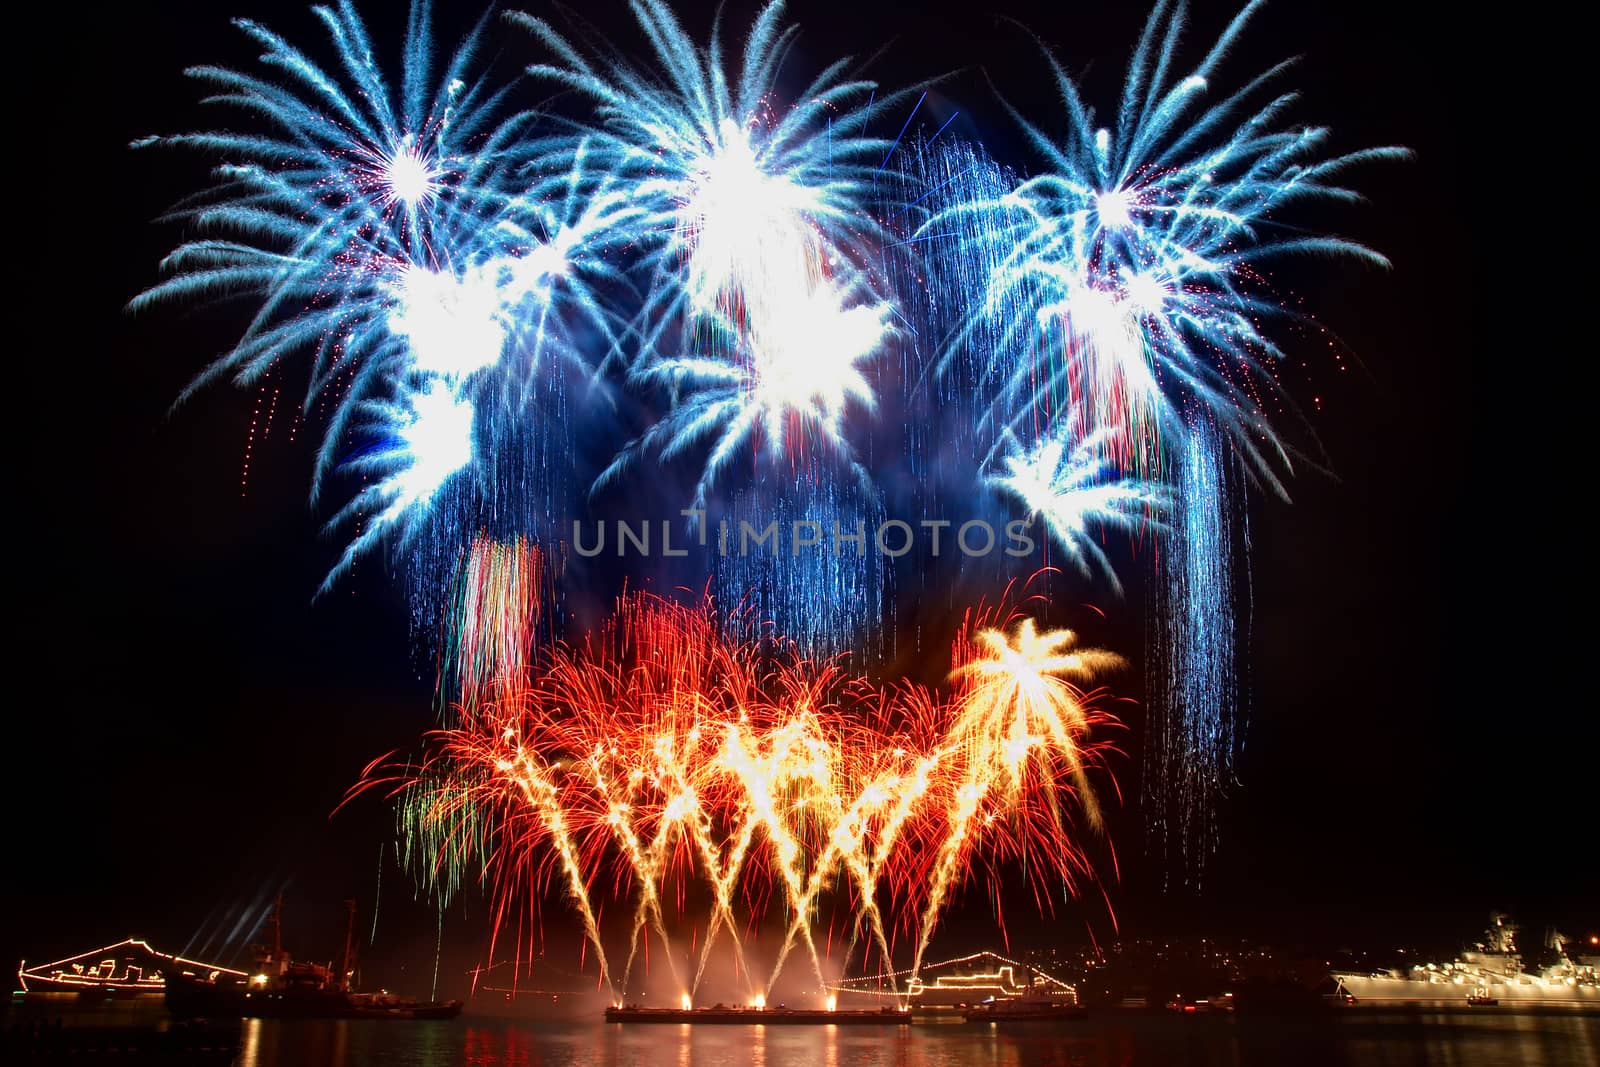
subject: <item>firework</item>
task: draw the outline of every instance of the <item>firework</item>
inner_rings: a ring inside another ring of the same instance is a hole
[[[914,974],[949,900],[977,870],[1017,860],[1072,885],[1086,875],[1076,824],[1099,822],[1087,777],[1109,723],[1084,687],[1117,661],[1021,617],[969,616],[944,687],[875,684],[818,655],[882,656],[893,644],[893,565],[868,549],[866,522],[893,514],[885,492],[927,503],[1021,504],[1084,576],[1120,588],[1102,537],[1147,534],[1158,555],[1153,766],[1200,822],[1232,755],[1236,623],[1229,598],[1248,568],[1234,557],[1238,478],[1247,471],[1277,487],[1292,451],[1266,416],[1280,350],[1265,327],[1284,314],[1263,273],[1273,256],[1317,252],[1385,262],[1364,245],[1289,227],[1300,203],[1354,199],[1341,176],[1354,165],[1404,155],[1393,147],[1330,155],[1327,130],[1287,125],[1282,63],[1230,92],[1212,89],[1224,58],[1258,5],[1247,6],[1192,69],[1178,65],[1183,5],[1159,2],[1132,57],[1118,108],[1104,127],[1054,59],[1065,137],[1016,114],[1044,169],[1023,179],[943,128],[910,148],[870,134],[875,111],[901,104],[840,60],[786,84],[797,35],[778,1],[760,9],[737,56],[725,51],[720,22],[699,42],[661,0],[630,3],[650,52],[645,64],[525,13],[508,16],[546,52],[526,73],[565,91],[537,113],[522,109],[483,58],[487,17],[451,52],[435,52],[427,0],[412,3],[396,84],[384,78],[353,5],[315,8],[330,40],[321,60],[251,20],[236,23],[263,54],[255,74],[208,66],[189,71],[240,127],[141,140],[218,157],[214,186],[171,212],[189,234],[133,308],[201,297],[247,301],[244,332],[189,388],[224,378],[255,384],[295,359],[307,363],[307,412],[324,420],[311,494],[349,490],[331,523],[349,536],[327,583],[385,545],[411,586],[419,632],[441,632],[439,693],[460,706],[401,781],[407,846],[444,896],[467,878],[487,880],[502,910],[560,884],[610,980],[599,902],[624,897],[633,920],[617,981],[627,990],[637,949],[659,937],[686,987],[700,982],[715,943],[744,956],[744,931],[775,914],[785,934],[762,996],[792,955],[823,971],[813,931],[822,912],[847,915],[852,942],[889,960],[900,937],[915,942]],[[693,510],[724,494],[731,519],[793,528],[796,551],[716,559],[709,581],[723,614],[636,595],[583,644],[545,643],[545,558],[580,494],[607,488],[646,459],[694,462]],[[692,957],[675,956],[668,930],[694,892],[710,900]],[[597,402],[632,390],[590,480],[586,447],[602,435]],[[880,406],[901,420],[898,449],[860,443]]]
[[[694,42],[661,0],[632,0],[631,9],[654,54],[655,67],[639,67],[613,52],[591,58],[543,19],[519,13],[509,16],[551,50],[555,62],[531,66],[530,74],[572,88],[592,102],[595,112],[581,120],[582,136],[604,155],[610,171],[634,179],[635,200],[648,206],[635,231],[658,250],[650,314],[702,313],[715,308],[732,318],[746,311],[759,318],[766,303],[806,291],[840,258],[858,258],[875,225],[864,208],[878,168],[892,144],[866,135],[876,85],[848,76],[849,60],[835,61],[792,96],[780,93],[779,76],[800,30],[783,24],[782,0],[765,5],[753,22],[736,73],[724,61],[720,24],[704,47]]]
[[[851,446],[848,421],[877,411],[872,369],[890,342],[897,310],[881,278],[868,268],[884,237],[878,218],[891,187],[880,175],[895,144],[868,134],[872,109],[894,106],[902,93],[878,97],[874,83],[849,75],[849,60],[833,62],[809,80],[782,85],[798,28],[785,23],[781,2],[761,8],[737,57],[726,54],[720,21],[705,44],[694,40],[660,0],[641,0],[630,7],[649,46],[650,62],[640,65],[605,47],[580,48],[547,21],[514,14],[551,53],[552,62],[530,68],[531,75],[575,90],[594,110],[575,118],[575,133],[614,174],[631,183],[642,304],[635,318],[638,340],[628,381],[660,414],[601,471],[593,490],[603,491],[645,462],[695,461],[700,471],[689,506],[705,510],[713,491],[739,468],[744,483],[728,486],[740,516],[756,501],[767,515],[800,513],[802,501],[854,496],[873,509],[872,477]],[[871,562],[806,553],[803,559],[749,558],[718,569],[726,604],[750,597],[784,630],[818,652],[861,644],[879,621],[880,595],[817,611],[817,600],[849,595],[877,582]]]
[[[1017,289],[989,289],[986,315],[969,315],[960,311],[1004,268],[1006,237],[1001,216],[972,206],[997,202],[1016,186],[1016,178],[973,144],[948,136],[931,144],[911,143],[904,169],[909,185],[925,190],[903,222],[906,236],[897,264],[897,286],[920,296],[906,311],[924,336],[951,337],[928,375],[914,365],[906,370],[943,416],[929,435],[916,423],[906,426],[905,459],[937,493],[948,492],[965,504],[973,499],[973,479],[1002,499],[1023,504],[1029,520],[1042,520],[1045,532],[1086,579],[1102,574],[1113,591],[1122,589],[1102,544],[1108,530],[1138,535],[1158,532],[1170,494],[1159,478],[1125,474],[1117,458],[1125,454],[1123,426],[1099,424],[1089,405],[1065,399],[1059,408],[1048,395],[1037,406],[1018,404],[1007,388],[995,389],[993,367],[1014,362],[1024,378],[1033,358],[1013,327],[1018,320],[1032,323],[1035,310]]]
[[[831,463],[815,464],[812,459],[838,462],[864,487],[871,482],[866,470],[855,461],[843,435],[843,419],[849,405],[872,409],[876,400],[859,364],[874,355],[888,332],[889,304],[866,300],[860,291],[823,283],[815,289],[773,304],[769,317],[752,321],[746,330],[721,332],[735,350],[735,357],[687,356],[656,360],[636,373],[636,381],[665,385],[676,400],[670,412],[635,443],[623,450],[597,483],[602,486],[618,476],[645,453],[654,452],[667,461],[711,441],[696,489],[694,504],[702,507],[714,480],[754,442],[774,461],[798,452],[796,463],[825,470]]]
[[[604,256],[633,212],[615,183],[589,173],[581,143],[554,169],[528,136],[531,114],[513,111],[476,60],[482,25],[464,40],[434,78],[429,4],[414,3],[405,38],[401,82],[392,87],[376,67],[366,28],[350,3],[315,10],[328,32],[336,65],[327,69],[277,34],[248,19],[235,24],[264,50],[261,75],[204,65],[187,72],[214,91],[206,102],[242,111],[256,128],[253,132],[220,131],[147,138],[136,145],[186,147],[222,157],[213,189],[182,204],[169,217],[204,235],[179,246],[164,262],[169,277],[133,301],[134,309],[195,297],[250,299],[255,304],[244,335],[191,385],[188,393],[219,377],[249,385],[296,355],[311,355],[307,411],[322,397],[332,401],[313,483],[313,498],[334,469],[377,478],[336,521],[360,514],[366,521],[329,580],[393,529],[406,537],[449,479],[495,453],[493,420],[538,418],[551,378],[540,369],[553,356],[589,365],[580,335],[603,355],[616,344],[615,315],[596,293],[617,275]]]
[[[962,264],[934,275],[938,294],[969,308],[936,364],[945,387],[980,394],[976,442],[997,433],[982,468],[989,486],[1021,500],[1082,569],[1092,561],[1117,584],[1086,523],[1148,529],[1158,559],[1152,623],[1152,713],[1147,762],[1157,840],[1178,839],[1193,857],[1213,842],[1213,804],[1229,773],[1235,741],[1236,584],[1248,583],[1247,561],[1234,556],[1242,512],[1229,478],[1245,470],[1281,493],[1292,450],[1267,417],[1267,397],[1290,407],[1274,376],[1283,353],[1265,326],[1288,317],[1263,275],[1269,261],[1290,254],[1340,255],[1384,266],[1383,257],[1358,243],[1293,227],[1292,209],[1311,201],[1354,201],[1342,178],[1357,164],[1405,157],[1397,147],[1330,155],[1328,130],[1285,122],[1294,94],[1273,89],[1289,65],[1280,63],[1232,91],[1215,89],[1223,60],[1260,4],[1248,4],[1192,69],[1179,65],[1185,7],[1162,0],[1147,22],[1110,122],[1100,126],[1072,76],[1049,59],[1066,120],[1062,139],[1013,110],[1045,169],[1016,181],[976,153],[946,146],[928,169],[945,172],[936,204],[914,238],[940,247]],[[1170,532],[1158,520],[1173,512]]]
[[[1122,590],[1110,564],[1089,526],[1162,530],[1158,517],[1168,500],[1165,487],[1136,479],[1116,477],[1104,459],[1104,438],[1115,431],[1104,428],[1079,436],[1074,431],[1077,420],[1070,416],[1059,421],[1057,431],[1025,449],[1012,431],[1006,431],[1002,442],[1010,446],[1003,458],[1006,470],[988,475],[986,483],[1024,502],[1031,518],[1042,518],[1054,539],[1085,577],[1093,575],[1091,564],[1104,574],[1116,592]]]
[[[174,211],[174,217],[203,231],[242,236],[243,240],[205,239],[179,246],[165,264],[173,276],[139,298],[134,306],[194,295],[250,295],[261,307],[240,341],[202,376],[253,380],[283,358],[310,346],[317,354],[315,379],[325,379],[334,362],[359,362],[393,344],[389,316],[413,271],[429,271],[433,248],[450,249],[480,220],[481,201],[494,199],[503,165],[473,142],[502,147],[513,142],[522,117],[491,121],[498,101],[471,72],[476,33],[455,55],[438,85],[429,84],[431,42],[425,3],[415,6],[406,39],[403,86],[398,98],[373,65],[367,31],[352,7],[317,10],[333,41],[338,65],[331,74],[283,38],[252,21],[234,23],[264,50],[262,76],[208,66],[190,68],[189,75],[215,91],[207,102],[241,109],[266,129],[256,133],[209,132],[149,138],[136,144],[178,146],[214,153],[229,161],[216,168],[214,189]]]
[[[1113,124],[1099,128],[1075,81],[1052,57],[1049,61],[1066,114],[1067,135],[1060,141],[1018,113],[1016,117],[1048,169],[1002,194],[956,205],[925,223],[927,233],[950,228],[957,215],[978,214],[986,221],[968,229],[993,247],[987,254],[996,262],[973,317],[979,323],[1003,314],[1003,337],[986,372],[1005,419],[1028,407],[1052,411],[1079,404],[1095,426],[1116,427],[1110,458],[1125,469],[1159,470],[1161,433],[1181,436],[1185,427],[1174,398],[1191,397],[1203,406],[1260,475],[1277,485],[1274,467],[1288,464],[1288,453],[1265,416],[1258,397],[1277,389],[1269,368],[1282,352],[1255,324],[1282,312],[1258,274],[1265,260],[1291,253],[1340,254],[1383,265],[1381,255],[1353,241],[1290,229],[1284,211],[1307,200],[1355,200],[1356,194],[1338,184],[1344,172],[1360,163],[1404,157],[1402,148],[1375,148],[1329,157],[1327,129],[1283,124],[1295,94],[1267,92],[1289,64],[1278,64],[1231,93],[1211,89],[1222,59],[1259,6],[1247,5],[1194,68],[1183,74],[1176,65],[1185,8],[1162,0],[1152,14],[1129,68]],[[1037,354],[1021,361],[1005,355],[1020,348]]]
[[[848,406],[870,412],[876,403],[863,366],[877,355],[888,334],[893,309],[863,265],[881,231],[871,210],[877,173],[894,145],[866,134],[876,86],[847,76],[847,59],[825,68],[784,108],[779,105],[779,76],[799,28],[782,24],[783,4],[765,6],[751,28],[736,77],[725,65],[719,25],[704,48],[688,36],[665,3],[643,0],[630,5],[654,53],[655,67],[639,67],[613,53],[591,59],[542,18],[512,15],[549,49],[557,62],[530,67],[531,74],[575,89],[595,105],[575,134],[615,174],[629,181],[640,214],[630,222],[648,279],[632,382],[666,398],[668,415],[618,455],[595,485],[601,489],[647,453],[665,460],[708,447],[694,502],[703,506],[707,491],[748,443],[775,457],[821,449],[843,458],[852,476],[864,482],[867,473],[851,458],[842,427]]]
[[[404,784],[403,825],[442,892],[477,870],[502,901],[556,879],[583,919],[591,945],[605,958],[597,917],[608,886],[632,902],[628,952],[615,987],[625,993],[642,938],[659,937],[677,980],[693,993],[715,944],[726,939],[743,961],[743,929],[766,914],[760,902],[775,894],[785,935],[776,962],[755,989],[769,994],[792,949],[799,947],[821,980],[824,965],[811,929],[824,906],[847,908],[855,939],[866,939],[889,961],[897,929],[916,935],[918,962],[953,892],[967,878],[976,856],[1025,857],[1071,886],[1087,872],[1067,800],[1074,797],[1094,826],[1099,816],[1085,773],[1100,757],[1107,717],[1081,685],[1120,662],[1108,653],[1074,649],[1070,632],[1039,633],[1030,619],[1003,630],[975,622],[959,647],[950,696],[908,685],[884,688],[807,659],[771,638],[734,640],[706,604],[689,607],[636,593],[623,600],[613,621],[580,646],[556,648],[525,685],[505,687],[499,700],[462,710],[460,725],[434,735],[427,761]],[[692,882],[711,899],[696,958],[677,961],[668,933],[672,908]]]

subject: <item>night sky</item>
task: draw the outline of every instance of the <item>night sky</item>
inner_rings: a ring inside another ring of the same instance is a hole
[[[1394,4],[1365,1],[1268,8],[1243,41],[1232,76],[1301,52],[1299,119],[1332,125],[1337,150],[1400,142],[1417,150],[1415,162],[1364,169],[1355,180],[1372,203],[1330,215],[1335,230],[1377,246],[1396,263],[1390,274],[1349,263],[1296,265],[1281,277],[1355,357],[1341,374],[1314,337],[1290,338],[1291,353],[1313,369],[1284,379],[1309,411],[1330,470],[1302,470],[1288,504],[1257,494],[1251,506],[1253,616],[1248,729],[1217,852],[1197,887],[1144,854],[1136,753],[1118,767],[1127,795],[1111,824],[1123,876],[1106,887],[1126,937],[1195,932],[1328,944],[1451,942],[1471,936],[1494,907],[1577,934],[1600,928],[1593,829],[1596,757],[1579,732],[1593,702],[1570,675],[1583,655],[1580,536],[1558,525],[1586,503],[1553,473],[1580,392],[1536,368],[1570,374],[1587,361],[1582,346],[1559,346],[1540,287],[1555,267],[1488,217],[1516,209],[1526,162],[1482,170],[1483,139],[1507,136],[1506,120],[1480,107],[1479,46]],[[180,389],[243,325],[238,308],[124,312],[180,234],[150,221],[205,179],[202,159],[126,149],[132,137],[204,126],[187,64],[248,65],[254,54],[224,16],[256,16],[298,43],[320,42],[320,27],[299,4],[123,6],[102,15],[56,9],[57,29],[12,41],[29,73],[17,98],[30,125],[12,145],[13,364],[25,377],[13,396],[12,593],[6,907],[0,921],[0,961],[50,958],[135,934],[173,950],[286,885],[292,948],[331,955],[345,896],[369,909],[391,815],[374,799],[328,817],[368,760],[411,742],[432,723],[432,666],[411,642],[400,597],[371,565],[323,600],[312,596],[340,547],[306,503],[310,448],[274,437],[256,445],[245,495],[240,476],[256,391],[218,387],[171,411]],[[871,5],[803,2],[790,10],[806,30],[797,69],[892,42],[869,72],[885,85],[958,70],[936,93],[1002,159],[1027,162],[984,77],[1043,114],[1043,64],[1011,14],[1049,42],[1111,100],[1144,13],[1109,3],[967,6],[914,19]],[[388,853],[378,949],[391,966],[432,967],[433,919],[410,896]],[[1073,941],[1114,936],[1099,905],[1013,922]],[[485,927],[479,903],[446,918],[452,960],[473,961]],[[379,42],[394,43],[403,4],[362,5]],[[1232,9],[1201,2],[1192,41],[1209,40]],[[507,68],[535,57],[531,40],[497,31]],[[622,17],[586,13],[617,39],[635,41]],[[976,931],[988,920],[980,892],[961,916]],[[442,40],[465,28],[464,15],[445,14]],[[684,10],[687,27],[708,24],[697,4]],[[1535,156],[1539,124],[1518,129]]]

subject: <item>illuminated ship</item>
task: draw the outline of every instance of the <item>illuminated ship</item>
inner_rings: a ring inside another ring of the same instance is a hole
[[[905,971],[845,980],[834,987],[842,1002],[860,997],[888,1000],[917,1012],[968,1012],[970,1017],[981,1011],[984,1018],[1057,1016],[1070,1014],[1079,1007],[1075,987],[1023,963],[986,951],[927,965],[913,978]]]
[[[74,956],[29,968],[25,960],[19,963],[18,978],[22,993],[77,993],[90,996],[122,997],[153,996],[164,994],[168,974],[186,975],[192,979],[213,982],[227,978],[244,979],[244,972],[160,952],[143,940],[129,938],[123,941]]]
[[[1357,1003],[1454,1002],[1472,1006],[1519,1005],[1577,1006],[1600,1010],[1600,955],[1569,954],[1570,940],[1556,932],[1546,938],[1546,947],[1556,949],[1559,960],[1536,975],[1526,972],[1516,943],[1517,925],[1502,913],[1494,913],[1484,940],[1452,962],[1419,964],[1407,971],[1395,970],[1365,974],[1334,972],[1340,993],[1355,998]]]
[[[306,1018],[451,1019],[461,1014],[461,1001],[424,1002],[385,993],[359,993],[352,990],[350,980],[354,972],[354,901],[347,901],[348,924],[340,968],[295,960],[281,947],[281,900],[268,920],[272,943],[256,946],[257,965],[251,973],[233,972],[205,979],[192,975],[170,975],[164,991],[169,1012],[177,1018],[223,1018],[227,1017]]]

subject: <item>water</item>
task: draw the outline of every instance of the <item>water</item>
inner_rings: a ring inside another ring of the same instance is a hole
[[[684,1067],[1060,1067],[1357,1067],[1498,1067],[1593,1067],[1600,1062],[1600,1019],[1594,1016],[1437,1013],[1419,1011],[1389,1014],[1349,1013],[1327,1018],[1273,1018],[1129,1016],[1062,1022],[989,1024],[937,1023],[900,1028],[857,1027],[568,1024],[471,1019],[434,1023],[367,1021],[246,1021],[239,1067]]]
[[[910,1027],[626,1024],[463,1018],[449,1022],[244,1020],[238,1067],[1332,1067],[1600,1067],[1600,1015],[1565,1012],[1516,1014],[1502,1009],[1417,1010],[1350,1010],[1310,1016],[1103,1014],[1079,1020],[972,1025],[957,1021],[919,1023]],[[159,997],[87,1005],[75,997],[44,995],[13,1003],[0,1019],[0,1030],[33,1019],[60,1019],[72,1026],[164,1026],[167,1018]]]

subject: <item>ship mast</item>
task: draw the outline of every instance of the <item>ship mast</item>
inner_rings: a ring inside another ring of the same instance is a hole
[[[282,959],[281,930],[282,895],[281,891],[275,898],[273,909],[268,921],[271,932],[271,960],[276,962]]]
[[[348,990],[354,966],[354,945],[353,934],[356,915],[356,901],[348,898],[344,903],[347,914],[347,925],[338,981],[340,990]]]

